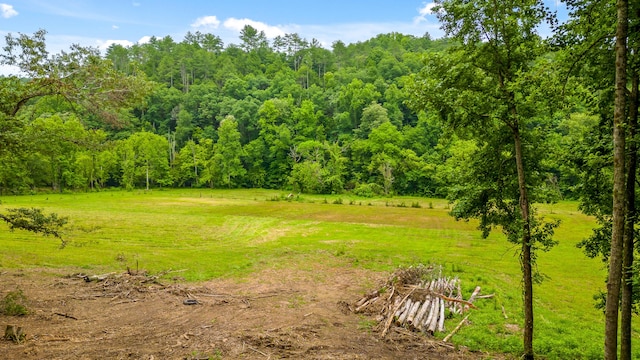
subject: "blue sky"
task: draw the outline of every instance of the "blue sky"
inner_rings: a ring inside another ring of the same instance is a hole
[[[189,30],[213,33],[221,38],[225,44],[238,43],[240,30],[246,23],[262,31],[270,38],[287,33],[297,33],[308,40],[315,38],[328,48],[336,39],[348,43],[363,41],[382,33],[397,32],[419,36],[429,33],[434,39],[443,36],[437,20],[428,10],[432,4],[423,0],[332,0],[312,1],[290,0],[183,0],[179,1],[161,0],[0,0],[0,39],[8,33],[32,33],[41,28],[47,31],[47,45],[50,53],[57,53],[68,48],[72,43],[105,49],[112,43],[127,45],[146,42],[150,36],[163,37],[169,35],[178,43]],[[562,5],[551,2],[551,10],[561,10]]]
[[[158,0],[48,0],[0,0],[0,36],[10,32],[32,33],[40,28],[47,30],[49,46],[58,50],[66,49],[72,43],[105,48],[111,43],[132,44],[145,41],[150,36],[164,37],[168,35],[180,42],[187,31],[209,32],[221,37],[226,44],[239,42],[239,31],[246,23],[262,31],[270,38],[287,33],[297,33],[309,40],[315,38],[328,47],[338,38],[346,43],[366,40],[378,34],[394,31],[421,36],[428,31],[433,37],[442,36],[434,16],[421,13],[429,3],[419,0],[327,0],[310,2],[297,0],[184,0],[180,1]]]

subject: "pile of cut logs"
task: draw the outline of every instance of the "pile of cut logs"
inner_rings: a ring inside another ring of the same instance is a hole
[[[386,319],[382,334],[383,338],[393,323],[411,330],[432,333],[444,331],[444,323],[447,313],[454,314],[462,314],[471,308],[475,308],[473,301],[478,298],[486,298],[494,295],[480,295],[480,286],[476,287],[468,300],[464,300],[462,294],[460,280],[456,278],[449,279],[441,276],[441,271],[437,271],[432,267],[419,266],[396,271],[389,281],[379,290],[374,291],[366,295],[355,304],[355,313],[371,312],[372,308],[381,311],[381,319]]]

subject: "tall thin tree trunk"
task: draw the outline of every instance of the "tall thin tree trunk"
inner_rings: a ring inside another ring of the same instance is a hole
[[[146,171],[146,190],[149,190],[149,165],[147,162]]]
[[[195,143],[192,147],[193,160],[194,164],[194,170],[196,185],[198,181],[198,169],[196,156],[196,152]]]
[[[626,99],[626,45],[628,22],[628,0],[617,0],[616,59],[615,92],[615,101],[613,125],[614,165],[613,206],[611,247],[609,262],[609,273],[607,283],[607,294],[605,312],[605,335],[604,352],[605,360],[612,360],[617,359],[617,343],[619,306],[622,272],[623,242],[625,210],[625,132],[624,128]]]
[[[623,256],[622,290],[621,309],[621,336],[620,340],[621,344],[620,360],[631,360],[631,327],[632,321],[633,287],[632,282],[633,272],[632,267],[634,259],[634,226],[636,221],[635,192],[636,186],[637,154],[637,146],[636,137],[638,117],[638,85],[639,80],[636,72],[632,70],[632,89],[629,101],[630,105],[629,110],[628,136],[630,140],[628,148],[628,162],[626,192],[626,220],[624,233]]]
[[[530,206],[526,186],[526,179],[524,165],[524,160],[522,143],[517,122],[513,129],[514,142],[519,191],[519,202],[523,224],[521,263],[523,274],[523,297],[524,313],[525,317],[524,322],[524,335],[523,339],[524,347],[524,354],[523,358],[526,360],[534,360],[533,341],[534,324],[533,303],[532,256],[530,214]]]
[[[95,179],[95,168],[96,156],[94,152],[92,155],[92,160],[90,174],[90,187],[92,191],[94,189],[96,180]]]

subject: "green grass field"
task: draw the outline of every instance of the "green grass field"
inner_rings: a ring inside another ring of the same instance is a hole
[[[482,286],[484,294],[495,293],[495,297],[482,301],[470,317],[471,324],[462,328],[453,341],[473,349],[517,354],[523,349],[519,328],[522,322],[521,281],[517,247],[507,242],[498,230],[483,240],[474,222],[457,222],[448,215],[448,206],[445,200],[419,198],[363,199],[346,196],[301,196],[289,201],[282,200],[282,192],[263,190],[155,190],[129,192],[117,191],[83,194],[52,194],[0,197],[0,210],[16,207],[39,207],[71,218],[64,234],[70,245],[60,250],[58,240],[21,231],[9,232],[5,224],[0,224],[0,268],[66,268],[96,273],[140,268],[151,272],[187,269],[179,274],[191,282],[221,277],[242,277],[265,268],[281,267],[302,268],[320,262],[329,266],[351,266],[390,272],[398,267],[421,264],[442,264],[445,275],[460,277],[466,297],[476,285]],[[551,252],[539,254],[538,269],[550,278],[535,288],[535,351],[545,359],[602,359],[604,315],[594,308],[593,295],[604,288],[605,274],[601,260],[587,259],[575,244],[590,233],[595,221],[578,212],[576,203],[565,202],[542,207],[540,213],[563,220],[555,238],[561,242]],[[639,338],[640,322],[635,321],[634,342]],[[447,327],[452,329],[460,319],[452,318]],[[634,358],[640,359],[640,351],[635,351]]]

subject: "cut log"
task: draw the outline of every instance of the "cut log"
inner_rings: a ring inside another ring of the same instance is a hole
[[[406,322],[408,325],[412,325],[414,322],[415,317],[420,307],[421,303],[420,301],[415,301],[412,305],[408,315],[407,314]]]
[[[369,299],[375,298],[379,296],[379,290],[377,290],[367,294],[356,303],[356,308],[360,307],[361,306],[367,302],[371,300]]]
[[[389,296],[387,301],[390,301],[392,299],[395,292],[395,288],[393,285]]]
[[[118,273],[112,272],[110,273],[97,275],[93,275],[89,276],[87,275],[83,276],[83,278],[86,282],[90,282],[94,281],[98,282],[103,281],[110,277]]]
[[[470,315],[471,314],[469,314],[465,316],[465,317],[447,336],[446,335],[442,342],[447,342],[462,326],[467,320]]]
[[[388,314],[387,320],[381,336],[383,338],[385,337],[394,319],[393,315],[407,298],[416,290],[414,289],[409,292],[392,312]]]
[[[415,317],[413,323],[413,328],[419,328],[420,324],[422,324],[423,320],[424,320],[428,310],[431,302],[431,299],[428,295],[425,300],[422,304]]]
[[[443,285],[443,279],[438,279],[435,286],[435,291],[440,292],[441,292]]]
[[[398,311],[396,311],[395,316],[395,317],[399,323],[401,317],[405,316],[407,315],[403,315],[406,313],[407,309],[406,303],[402,304],[400,304],[400,307]]]
[[[423,322],[422,329],[425,333],[428,329],[428,328],[431,323],[432,319],[435,314],[435,309],[437,308],[438,300],[437,298],[433,298],[431,302],[429,307],[428,314]]]
[[[430,321],[427,325],[427,332],[431,333],[432,335],[435,331],[437,326],[437,322],[439,314],[439,307],[440,303],[439,300],[436,300],[435,304],[433,307],[433,311],[434,313]]]
[[[403,312],[404,312],[405,308],[403,307],[401,308],[400,308],[393,314],[397,320],[398,319],[399,319]]]
[[[368,299],[367,297],[365,297],[361,298],[358,302],[356,302],[355,306],[358,307],[359,307],[365,303]]]
[[[473,302],[480,292],[481,291],[481,287],[477,285],[473,292],[471,296],[468,301],[471,302]]]
[[[400,305],[402,301],[402,300],[400,296],[396,296],[394,300],[394,307],[396,306],[400,306]]]
[[[473,292],[463,310],[463,312],[467,311],[473,302],[480,292],[481,291],[481,287],[477,285]]]
[[[411,309],[412,305],[413,304],[411,299],[407,299],[405,302],[404,310],[400,317],[398,318],[398,322],[399,324],[403,324],[406,320],[407,316],[408,316]]]
[[[489,294],[485,295],[480,295],[476,296],[476,299],[483,299],[492,298],[496,295],[494,294]]]
[[[440,299],[441,304],[440,309],[439,319],[437,327],[437,331],[439,332],[443,332],[445,330],[444,326],[445,314],[445,305],[444,300]]]
[[[457,314],[461,314],[463,311],[463,305],[459,302],[454,302],[454,313]],[[461,283],[459,280],[457,283],[457,294],[456,299],[458,300],[462,300],[462,296]]]
[[[357,313],[361,311],[363,309],[377,301],[380,298],[378,297],[373,297],[364,302],[364,303],[356,308],[355,311]]]

